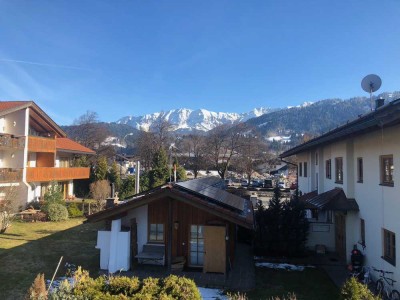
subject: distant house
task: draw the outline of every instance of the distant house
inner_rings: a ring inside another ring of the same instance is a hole
[[[118,205],[88,216],[88,222],[96,222],[105,220],[112,224],[110,228],[98,232],[97,246],[100,250],[100,268],[113,272],[121,269],[128,270],[137,262],[136,256],[143,257],[139,261],[171,266],[172,261],[178,258],[184,259],[186,266],[201,269],[205,272],[211,272],[226,273],[229,268],[235,261],[235,249],[238,226],[253,230],[253,209],[250,201],[229,193],[223,190],[224,181],[215,177],[205,177],[172,184],[167,184],[136,196]],[[147,259],[143,258],[146,251]]]
[[[84,155],[92,155],[93,151],[68,138],[65,132],[33,101],[0,101],[0,202],[7,192],[7,187],[14,186],[18,187],[18,195],[16,201],[22,206],[31,201],[40,199],[45,193],[50,182],[57,181],[62,188],[64,198],[73,197],[73,179],[88,179],[90,168],[82,167],[74,167],[73,162],[74,158]]]
[[[398,289],[400,281],[400,269],[398,261],[400,254],[400,248],[397,241],[400,235],[400,224],[398,216],[400,209],[399,197],[400,193],[400,98],[382,106],[378,106],[375,110],[357,119],[285,152],[279,156],[283,158],[291,156],[296,156],[298,167],[298,176],[299,188],[304,194],[303,199],[308,205],[311,224],[308,246],[313,247],[318,244],[323,244],[331,251],[335,251],[349,262],[351,251],[354,245],[365,248],[365,261],[367,265],[393,272],[393,279],[397,280],[396,285]]]

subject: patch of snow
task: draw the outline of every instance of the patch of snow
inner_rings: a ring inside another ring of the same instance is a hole
[[[316,268],[313,266],[308,265],[306,266],[296,265],[284,263],[273,263],[263,262],[254,263],[256,267],[263,267],[275,269],[280,269],[290,271],[302,271],[306,268]]]
[[[225,295],[221,294],[224,292],[222,290],[216,289],[206,288],[198,287],[199,290],[201,295],[202,299],[215,299],[224,300],[228,300],[228,299]]]

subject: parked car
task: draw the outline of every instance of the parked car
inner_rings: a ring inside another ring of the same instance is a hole
[[[264,182],[263,187],[266,188],[272,188],[273,186],[273,180],[271,179],[265,179]]]
[[[248,186],[248,180],[244,179],[242,179],[241,182],[241,186]]]
[[[279,188],[283,188],[282,189],[286,188],[285,183],[283,182],[279,182],[278,184]]]
[[[225,179],[225,184],[228,186],[232,186],[233,185],[233,181],[230,179]]]

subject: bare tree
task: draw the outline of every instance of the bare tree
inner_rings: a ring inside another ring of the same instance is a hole
[[[152,127],[152,131],[154,135],[154,142],[157,149],[158,150],[162,149],[163,147],[165,151],[170,146],[171,140],[171,136],[172,124],[166,120],[166,119],[161,116],[160,116],[155,123],[153,129]]]
[[[242,137],[241,142],[241,147],[239,152],[236,158],[236,163],[238,170],[239,170],[246,174],[249,179],[251,178],[257,166],[264,162],[265,155],[267,148],[266,144],[258,136],[253,133],[247,133]]]
[[[241,140],[246,129],[243,125],[240,124],[235,126],[221,125],[215,128],[209,132],[206,138],[207,150],[207,155],[209,160],[213,166],[217,171],[221,178],[225,178],[225,175],[230,165],[232,158],[238,154],[239,150],[242,146]]]
[[[87,112],[75,120],[72,128],[71,129],[70,136],[86,147],[93,149],[100,149],[102,145],[101,144],[110,134],[107,128],[101,123],[99,121],[97,113],[92,111],[87,111]]]
[[[100,210],[104,209],[106,203],[105,202],[106,198],[110,196],[111,189],[110,184],[108,180],[99,180],[90,184],[90,191],[92,196],[96,201],[96,205],[98,210]]]
[[[140,131],[139,137],[137,141],[137,148],[138,154],[140,157],[142,167],[146,170],[150,170],[151,168],[152,163],[154,155],[156,151],[154,134],[150,132],[146,132],[142,131],[141,133]]]
[[[20,199],[19,194],[20,190],[19,186],[15,186],[11,185],[11,186],[0,187],[0,193],[2,196],[2,200],[0,200],[0,234],[4,233],[11,225],[13,218],[14,214],[22,204],[22,201],[18,203],[17,199]]]
[[[179,147],[183,150],[183,155],[186,157],[185,162],[185,167],[188,169],[193,170],[194,176],[196,179],[199,171],[206,166],[205,158],[206,156],[206,148],[205,137],[200,135],[191,134],[191,135],[186,136]]]

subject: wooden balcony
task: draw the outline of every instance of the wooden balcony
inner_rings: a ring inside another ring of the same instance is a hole
[[[23,180],[22,179],[23,170],[21,169],[2,168],[0,168],[0,183],[1,183],[19,182]]]
[[[15,137],[11,135],[5,134],[1,134],[0,137],[0,149],[24,149],[25,143],[25,137]]]
[[[55,153],[56,151],[56,140],[53,138],[49,138],[32,136],[28,136],[28,151],[31,152],[46,152]]]
[[[69,168],[44,167],[43,167],[27,167],[26,178],[27,182],[36,182],[59,181],[64,181],[76,179],[85,179],[89,178],[90,168],[79,167]]]

